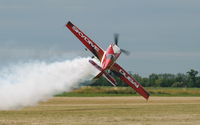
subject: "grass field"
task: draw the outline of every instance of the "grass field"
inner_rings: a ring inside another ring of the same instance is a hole
[[[138,94],[130,87],[121,87],[103,86],[92,86],[94,87],[88,86],[83,86],[83,87],[76,89],[70,92],[64,93],[63,93],[56,96],[65,96],[70,97],[68,96],[75,97],[80,96],[78,97],[83,97],[90,96],[88,97],[95,96],[137,96]],[[187,96],[191,97],[192,96],[200,96],[200,88],[177,88],[167,87],[169,88],[161,87],[145,87],[145,89],[149,92],[151,96]]]
[[[55,97],[45,102],[41,103],[36,106],[28,107],[18,110],[4,111],[0,111],[0,125],[200,125],[200,97],[151,97],[147,103],[141,96],[123,96],[121,97]]]

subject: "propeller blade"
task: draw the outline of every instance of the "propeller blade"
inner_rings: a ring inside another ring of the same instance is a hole
[[[117,34],[114,34],[114,41],[117,46],[118,44],[118,40],[119,34],[115,33]]]
[[[130,56],[130,52],[126,50],[122,49],[121,48],[121,52],[128,56],[129,54]]]

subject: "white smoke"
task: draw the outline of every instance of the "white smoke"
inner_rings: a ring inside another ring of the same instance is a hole
[[[97,73],[97,70],[88,62],[89,58],[77,58],[77,59],[51,63],[39,62],[35,62],[22,64],[8,67],[0,71],[0,110],[8,110],[21,108],[25,106],[31,106],[36,104],[40,101],[44,101],[48,99],[54,95],[66,91],[70,91],[73,87],[77,87],[80,83],[90,79]]]

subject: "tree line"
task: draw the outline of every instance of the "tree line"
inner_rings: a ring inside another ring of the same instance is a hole
[[[131,74],[139,83],[145,87],[196,87],[200,88],[200,76],[197,74],[200,73],[196,70],[192,69],[191,70],[185,73],[172,74],[168,73],[157,74],[153,73],[151,74],[147,77],[143,77],[138,74]],[[102,77],[92,83],[91,86],[113,86],[104,78]],[[114,75],[111,75],[116,79],[117,83],[117,86],[128,86],[127,84],[120,80],[120,78]]]

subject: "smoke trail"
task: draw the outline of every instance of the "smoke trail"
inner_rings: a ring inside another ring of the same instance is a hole
[[[98,72],[93,66],[88,63],[88,58],[77,58],[79,59],[69,60],[61,62],[48,63],[42,62],[27,63],[9,67],[5,69],[0,71],[0,109],[3,110],[17,109],[26,106],[31,106],[36,104],[40,101],[43,101],[48,99],[54,95],[66,91],[70,91],[73,87],[77,87],[80,83],[90,79]]]

